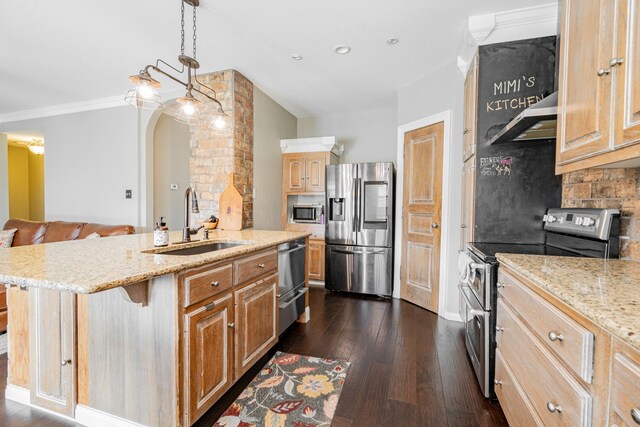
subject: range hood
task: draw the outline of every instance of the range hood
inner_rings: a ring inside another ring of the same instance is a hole
[[[489,141],[490,145],[513,142],[538,141],[556,139],[558,94],[555,92],[540,101],[524,110],[510,122],[497,134]]]

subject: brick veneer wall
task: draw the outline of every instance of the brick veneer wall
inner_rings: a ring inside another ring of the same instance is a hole
[[[192,186],[198,194],[200,209],[200,214],[192,214],[193,224],[197,224],[212,214],[219,215],[219,197],[228,184],[230,172],[234,173],[235,186],[243,197],[243,227],[253,227],[253,83],[233,69],[198,76],[199,81],[217,91],[217,99],[221,102],[226,113],[230,117],[226,130],[208,129],[211,118],[210,114],[216,111],[217,105],[209,101],[203,103],[205,119],[198,125],[191,127],[190,145],[191,149],[190,166],[190,178]]]
[[[573,172],[563,175],[563,207],[608,208],[617,208],[621,210],[621,257],[632,259],[640,261],[640,231],[638,222],[640,221],[640,168],[629,168],[627,169],[590,169]]]

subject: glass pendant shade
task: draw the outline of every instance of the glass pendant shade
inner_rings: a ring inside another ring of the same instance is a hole
[[[177,101],[180,106],[176,112],[173,116],[176,121],[190,125],[196,125],[200,123],[200,112],[199,110],[201,102],[196,99],[189,93],[184,97],[178,98]]]
[[[209,129],[214,130],[222,130],[228,128],[228,121],[229,117],[220,109],[213,115],[212,120],[209,125]]]
[[[154,79],[145,71],[141,71],[139,75],[130,76],[129,80],[135,85],[134,89],[128,91],[125,97],[125,102],[138,108],[155,110],[164,108],[164,104],[157,90],[160,86],[160,83]]]

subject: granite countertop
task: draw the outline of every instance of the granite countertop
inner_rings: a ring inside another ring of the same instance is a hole
[[[640,262],[616,259],[606,259],[509,254],[496,254],[499,262],[510,267],[529,279],[546,291],[567,304],[579,313],[610,333],[640,350]]]
[[[217,261],[253,252],[289,241],[309,236],[309,232],[267,231],[249,229],[240,231],[213,230],[209,240],[184,244],[178,244],[163,248],[153,248],[153,233],[78,240],[16,247],[0,250],[0,284],[45,288],[84,294],[99,292]],[[247,242],[240,246],[202,254],[185,256],[163,255],[162,251],[177,249],[230,240]],[[170,242],[179,242],[182,236],[180,231],[170,232]],[[202,231],[191,239],[202,239]]]

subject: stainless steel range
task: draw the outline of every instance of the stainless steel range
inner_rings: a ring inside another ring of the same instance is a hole
[[[465,339],[467,350],[483,393],[487,397],[495,397],[493,386],[495,367],[495,354],[496,344],[495,337],[496,319],[498,263],[495,256],[498,253],[509,253],[556,256],[575,256],[599,258],[617,258],[619,254],[619,235],[620,213],[615,209],[549,209],[543,220],[546,244],[470,243],[460,254],[459,266],[461,271],[459,290],[461,294],[460,314],[465,324]]]

